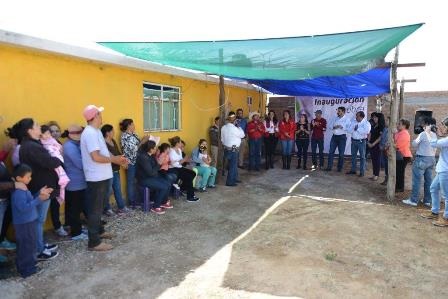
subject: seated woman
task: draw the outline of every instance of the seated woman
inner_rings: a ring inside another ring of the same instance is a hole
[[[215,167],[211,166],[211,158],[209,154],[208,156],[207,149],[207,141],[204,139],[200,139],[197,148],[193,149],[192,156],[192,162],[194,166],[198,171],[198,175],[202,177],[201,181],[199,183],[199,192],[206,192],[206,188],[215,188],[215,182],[217,170]]]
[[[140,186],[148,187],[153,191],[155,191],[154,204],[150,211],[157,214],[165,214],[164,209],[168,209],[173,207],[168,199],[169,192],[171,186],[171,182],[160,176],[159,171],[160,167],[155,157],[156,149],[157,151],[156,144],[153,140],[148,140],[140,145],[137,155],[136,166],[136,175],[137,181]]]
[[[193,185],[193,181],[196,175],[195,172],[182,166],[183,163],[190,162],[190,158],[188,157],[183,158],[182,155],[181,145],[181,141],[180,137],[176,136],[169,139],[172,148],[170,150],[169,155],[170,161],[169,172],[176,174],[178,178],[182,181],[182,189],[187,191],[187,202],[195,202],[201,200],[195,196]]]

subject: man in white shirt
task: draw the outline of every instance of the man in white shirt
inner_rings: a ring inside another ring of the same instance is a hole
[[[420,215],[424,218],[431,219],[438,219],[432,223],[436,226],[444,227],[448,227],[448,139],[447,135],[448,123],[448,117],[442,121],[440,126],[437,126],[437,135],[444,138],[438,139],[431,139],[430,130],[432,129],[426,126],[425,131],[432,147],[440,149],[439,159],[436,166],[436,174],[431,185],[430,189],[432,201],[432,210]],[[440,191],[445,197],[445,209],[442,217],[439,217],[440,203]]]
[[[105,109],[102,107],[97,107],[93,105],[89,105],[84,110],[83,115],[88,124],[82,133],[81,138],[81,152],[83,168],[87,183],[87,187],[88,217],[88,249],[92,251],[105,251],[113,249],[112,245],[102,242],[101,239],[112,239],[112,234],[105,232],[103,225],[101,223],[101,217],[104,207],[104,201],[108,193],[109,181],[113,176],[111,163],[118,164],[124,166],[128,164],[127,159],[122,156],[114,156],[110,154],[100,128],[102,123],[102,119],[101,112]]]
[[[432,131],[429,132],[429,140],[427,133],[424,131],[418,135],[416,139],[412,141],[412,145],[416,150],[416,157],[413,163],[412,174],[412,190],[411,197],[401,202],[413,206],[417,206],[419,201],[419,196],[422,176],[424,179],[424,196],[423,203],[430,208],[431,204],[431,196],[430,187],[432,183],[433,169],[436,163],[435,156],[437,150],[430,145],[430,140],[437,139],[436,133]],[[432,118],[425,118],[423,121],[423,127],[425,128],[428,126],[435,125],[436,121]]]
[[[237,186],[238,168],[238,152],[241,144],[241,140],[245,135],[244,131],[239,127],[235,127],[236,114],[232,111],[228,113],[227,122],[221,129],[221,140],[223,145],[224,151],[224,159],[228,160],[228,166],[229,168],[226,181],[227,186]]]
[[[356,174],[356,162],[358,151],[360,158],[360,169],[359,176],[363,177],[365,173],[366,151],[366,141],[367,137],[370,132],[371,128],[371,124],[366,120],[365,115],[363,111],[357,111],[355,118],[351,123],[348,129],[348,133],[351,133],[351,170],[345,174]]]
[[[345,107],[340,106],[337,110],[337,117],[332,120],[329,127],[332,129],[333,133],[330,143],[329,155],[327,168],[324,170],[331,171],[333,166],[334,155],[337,147],[339,156],[337,168],[338,172],[341,172],[343,167],[345,147],[346,147],[347,134],[347,130],[350,124],[350,122],[345,115]]]

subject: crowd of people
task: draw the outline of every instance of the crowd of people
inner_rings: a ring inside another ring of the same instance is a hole
[[[217,167],[219,147],[222,143],[224,164],[227,171],[226,186],[233,187],[241,183],[237,168],[245,168],[245,156],[248,148],[248,171],[257,172],[261,170],[261,154],[264,153],[265,169],[273,169],[275,162],[274,155],[279,141],[281,145],[282,169],[290,171],[293,152],[297,149],[297,169],[308,170],[308,149],[311,144],[311,169],[331,171],[336,150],[340,153],[336,171],[342,172],[347,138],[351,137],[351,169],[345,174],[363,177],[366,171],[366,158],[369,151],[372,163],[373,174],[370,179],[377,182],[382,165],[385,170],[385,184],[388,176],[387,155],[389,147],[388,135],[392,133],[397,152],[396,192],[403,192],[406,165],[412,160],[409,121],[402,119],[396,128],[389,129],[382,113],[373,112],[369,121],[363,111],[358,111],[352,120],[346,116],[344,107],[339,107],[333,119],[327,121],[320,110],[315,111],[315,118],[309,120],[306,114],[301,114],[295,123],[289,110],[283,111],[282,119],[278,119],[274,111],[269,111],[262,121],[259,111],[250,112],[248,119],[244,118],[242,109],[228,113],[225,125],[220,128],[218,116],[209,130],[210,151],[206,139],[200,139],[190,155],[185,154],[185,142],[178,136],[171,137],[168,143],[160,143],[160,138],[149,135],[140,138],[135,132],[135,125],[132,119],[123,119],[118,126],[121,132],[119,145],[115,138],[114,126],[101,122],[104,108],[89,105],[82,112],[87,125],[70,125],[64,133],[55,121],[42,126],[31,118],[23,118],[5,132],[9,138],[0,154],[0,202],[1,248],[17,251],[16,265],[20,276],[27,277],[39,272],[37,261],[51,260],[58,255],[58,245],[44,242],[44,226],[49,208],[54,230],[59,236],[70,238],[74,241],[88,240],[88,251],[107,251],[113,249],[112,245],[103,240],[114,238],[113,234],[105,230],[103,216],[123,215],[140,206],[143,202],[141,189],[150,190],[152,202],[150,212],[161,215],[174,208],[171,198],[177,198],[176,194],[183,194],[187,202],[197,202],[201,199],[195,194],[216,188]],[[421,181],[424,177],[424,191],[423,204],[432,208],[421,217],[437,220],[433,224],[440,226],[448,226],[448,205],[445,205],[445,213],[439,218],[440,194],[448,193],[448,137],[440,138],[446,134],[447,118],[436,128],[434,119],[424,119],[422,133],[411,143],[416,149],[416,157],[413,163],[412,196],[402,202],[412,206],[418,205]],[[324,136],[328,128],[332,134],[327,164],[324,166]],[[16,245],[5,238],[6,231],[12,222],[15,230]],[[126,201],[122,193],[120,171],[123,167],[126,173]],[[65,203],[65,227],[61,224],[59,212],[61,203]],[[436,177],[432,178],[437,147],[441,150],[436,168]],[[4,162],[9,155],[15,168],[11,172]],[[117,208],[113,210],[108,200],[113,192]],[[83,219],[87,222],[87,227],[83,228]],[[0,254],[0,262],[7,259]]]

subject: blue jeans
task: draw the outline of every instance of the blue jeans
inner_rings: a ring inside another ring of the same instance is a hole
[[[443,216],[446,219],[448,219],[448,172],[440,172],[438,173],[437,173],[432,182],[430,189],[432,201],[432,207],[431,211],[435,214],[438,214],[440,209],[440,191],[445,197],[445,210]]]
[[[435,163],[435,157],[427,156],[421,156],[417,155],[414,161],[412,169],[412,191],[410,199],[412,202],[417,203],[419,202],[419,197],[421,182],[422,177],[424,177],[424,203],[431,203],[431,191],[430,191],[432,180],[432,174]]]
[[[286,140],[281,140],[282,150],[282,154],[283,156],[287,156],[291,155],[294,143],[294,140],[289,140],[290,139]]]
[[[257,138],[259,139],[249,139],[249,170],[258,170],[260,169],[261,149],[262,138]]]
[[[44,226],[47,216],[48,211],[50,204],[51,199],[41,202],[41,204],[37,205],[38,218],[37,221],[36,229],[37,237],[36,236],[37,244],[37,254],[39,254],[43,252],[45,248],[43,247],[45,246],[44,239]]]
[[[316,154],[317,150],[317,146],[319,149],[319,166],[322,167],[324,166],[324,152],[323,154],[324,146],[324,139],[311,139],[311,143],[312,159],[312,164],[317,166],[317,156]]]
[[[327,168],[331,170],[333,166],[334,155],[337,147],[339,155],[338,163],[337,167],[338,171],[341,171],[343,167],[344,158],[344,154],[346,145],[346,142],[347,138],[345,134],[343,135],[333,135],[331,139],[330,146],[328,162],[328,164]]]
[[[111,209],[111,206],[109,200],[113,190],[114,195],[117,205],[118,209],[122,209],[126,206],[125,205],[122,195],[121,187],[120,172],[118,171],[114,171],[113,173],[113,177],[110,181],[109,188],[109,192],[108,192],[106,201],[105,210],[107,210]]]
[[[160,177],[148,177],[146,178],[140,182],[140,185],[143,186],[150,188],[151,191],[155,191],[154,202],[154,208],[160,208],[161,205],[166,203],[168,199],[169,192],[171,188],[171,182],[168,180],[164,178]]]
[[[209,186],[214,186],[217,172],[217,170],[215,167],[211,166],[210,167],[196,166],[197,172],[198,170],[198,175],[202,177],[199,183],[199,188],[205,188]]]
[[[359,151],[360,161],[360,175],[364,175],[365,171],[366,153],[365,155],[366,147],[366,140],[364,139],[358,140],[352,139],[351,142],[351,171],[356,173],[357,155]],[[339,170],[339,166],[338,164],[338,168]]]
[[[228,172],[226,181],[226,185],[235,185],[238,177],[237,165],[238,163],[238,152],[225,149],[224,152],[224,158],[229,161],[227,161],[228,165]]]
[[[126,182],[127,184],[127,196],[128,204],[131,205],[135,205],[137,204],[136,199],[136,186],[135,181],[136,165],[128,165]]]
[[[0,231],[2,230],[2,226],[5,213],[8,206],[8,200],[2,200],[4,201],[0,201]]]

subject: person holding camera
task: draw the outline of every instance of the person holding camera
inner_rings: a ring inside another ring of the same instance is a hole
[[[223,145],[224,151],[224,159],[227,160],[228,166],[229,168],[226,181],[226,186],[237,186],[238,174],[238,153],[241,143],[241,139],[245,137],[245,134],[241,127],[235,126],[236,114],[232,111],[228,113],[227,122],[221,129],[221,140]]]
[[[424,194],[423,203],[430,208],[431,204],[431,197],[430,188],[432,181],[432,175],[434,166],[436,162],[435,158],[436,148],[432,147],[429,140],[437,139],[437,136],[435,132],[435,119],[427,117],[423,121],[423,128],[430,127],[429,134],[424,131],[419,134],[416,139],[412,141],[412,145],[416,150],[416,157],[413,163],[412,172],[412,190],[411,197],[402,201],[405,204],[413,206],[417,206],[419,200],[419,196],[422,176],[424,179]]]
[[[420,215],[424,218],[431,219],[438,219],[432,223],[433,225],[441,227],[448,227],[448,200],[446,196],[448,195],[448,138],[447,134],[448,120],[448,116],[442,121],[441,126],[435,128],[438,137],[444,137],[440,139],[432,138],[431,129],[435,126],[425,126],[425,133],[432,147],[440,149],[439,159],[436,166],[436,175],[433,180],[430,188],[432,203],[432,209]],[[445,197],[445,209],[442,217],[439,217],[440,203],[440,191]]]

